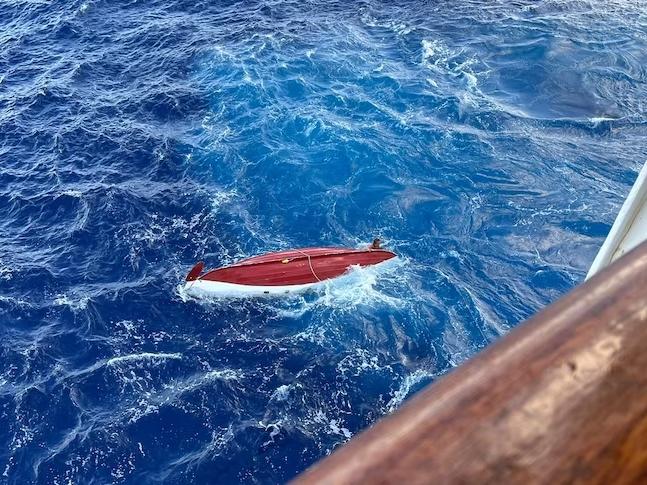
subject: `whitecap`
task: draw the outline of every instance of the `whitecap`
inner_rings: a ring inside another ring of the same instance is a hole
[[[0,259],[0,279],[6,280],[10,280],[13,276],[13,269],[9,265],[5,265]]]
[[[603,122],[608,121],[615,121],[619,118],[617,118],[601,116],[599,117],[593,117],[589,118],[589,122],[596,125]]]
[[[339,419],[330,419],[323,410],[317,410],[313,417],[313,422],[324,425],[327,433],[332,434],[339,435],[345,438],[346,440],[352,438],[352,433],[343,425]]]
[[[343,427],[339,426],[338,421],[333,419],[329,421],[329,426],[332,433],[340,435],[347,439],[349,439],[352,437],[352,433],[345,427]]]
[[[386,285],[401,286],[406,283],[407,273],[401,269],[407,264],[406,260],[397,257],[378,265],[366,267],[353,266],[346,275],[326,281],[313,292],[310,298],[301,298],[290,305],[283,305],[277,304],[275,308],[279,315],[292,318],[299,318],[308,312],[323,308],[328,308],[338,312],[351,312],[362,306],[371,307],[385,306],[395,308],[401,308],[407,305],[407,300],[401,297],[390,294],[386,291]]]
[[[81,198],[83,194],[83,192],[79,190],[73,189],[67,189],[59,193],[62,195],[73,197],[76,198]]]
[[[285,401],[288,399],[291,386],[289,385],[282,385],[275,389],[271,395],[270,399],[276,401]]]
[[[408,396],[412,388],[417,385],[422,381],[430,378],[434,376],[434,374],[426,370],[418,369],[404,378],[399,387],[392,395],[392,397],[386,405],[388,412],[392,412],[397,409]]]
[[[212,194],[212,199],[211,206],[212,212],[217,212],[225,205],[229,203],[238,196],[236,190],[221,190]]]
[[[119,356],[108,359],[105,363],[108,366],[118,365],[120,364],[132,362],[149,361],[155,363],[169,359],[176,360],[182,359],[182,353],[158,353],[144,352],[142,353]]]
[[[54,304],[60,306],[68,306],[72,311],[82,310],[86,309],[91,297],[86,296],[73,297],[63,294],[58,294],[54,300]]]
[[[212,370],[206,373],[202,379],[207,382],[215,380],[238,380],[245,376],[243,374],[240,370],[231,369],[227,369]]]
[[[478,101],[484,101],[485,97],[478,87],[479,83],[479,76],[486,75],[488,71],[483,68],[476,70],[479,63],[475,55],[467,53],[462,49],[452,49],[440,40],[434,39],[423,39],[421,43],[422,49],[421,59],[422,65],[434,73],[434,77],[427,78],[428,84],[436,89],[440,89],[441,83],[446,84],[454,89],[461,84],[465,92],[459,92],[457,96],[462,104],[468,106],[478,105]]]

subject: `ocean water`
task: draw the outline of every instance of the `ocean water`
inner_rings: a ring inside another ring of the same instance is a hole
[[[17,0],[0,6],[0,484],[278,483],[291,478],[522,321],[581,282],[647,154],[647,4],[643,1],[378,1],[71,1]],[[381,267],[357,271],[315,293],[287,300],[194,301],[179,287],[187,271],[200,258],[211,268],[270,250],[319,245],[359,246],[379,235],[400,258]]]

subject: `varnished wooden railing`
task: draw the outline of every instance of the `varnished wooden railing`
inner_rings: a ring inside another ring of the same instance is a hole
[[[299,477],[297,483],[396,483],[400,485],[422,483],[530,484],[535,483],[647,483],[647,242],[544,310],[475,357],[414,397],[396,413],[382,420]]]

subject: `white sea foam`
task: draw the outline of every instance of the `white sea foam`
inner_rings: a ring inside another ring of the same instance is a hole
[[[238,380],[244,377],[242,371],[235,369],[221,369],[217,370],[212,370],[206,373],[200,381],[207,382],[218,380]]]
[[[90,296],[84,296],[76,297],[70,296],[63,294],[58,294],[54,300],[54,304],[60,306],[67,306],[74,311],[86,309],[88,304],[90,300]]]
[[[229,137],[235,132],[224,122],[220,118],[220,113],[212,113],[206,115],[202,120],[201,127],[208,136],[209,143],[207,147],[211,150],[218,150],[226,140]]]
[[[437,90],[443,84],[451,85],[454,90],[462,84],[463,92],[459,90],[457,96],[463,106],[473,106],[487,99],[479,89],[479,76],[487,75],[487,71],[478,68],[479,63],[476,57],[462,49],[451,49],[442,41],[435,39],[423,39],[421,43],[422,49],[422,65],[430,70],[435,75],[426,81]]]
[[[340,435],[346,439],[350,439],[352,437],[352,433],[344,425],[343,427],[340,419],[332,419],[328,417],[326,413],[322,410],[317,410],[312,419],[316,423],[324,425],[324,431],[330,434]]]
[[[290,392],[293,387],[301,387],[301,384],[292,384],[288,385],[282,385],[275,389],[272,394],[270,399],[274,401],[283,402],[281,401],[286,401],[289,397]]]
[[[121,355],[106,359],[100,360],[88,367],[74,371],[70,371],[68,374],[69,377],[77,377],[83,375],[92,373],[103,368],[108,368],[117,369],[117,373],[128,364],[137,364],[148,363],[154,365],[158,365],[162,364],[168,360],[177,360],[182,359],[182,353],[164,353],[142,352],[143,353]]]
[[[182,359],[182,353],[158,353],[144,352],[137,354],[132,354],[114,357],[109,359],[104,363],[108,366],[112,366],[126,363],[146,361],[154,363],[170,359],[175,360]]]
[[[388,412],[392,412],[399,407],[409,394],[414,386],[418,385],[422,381],[434,376],[434,374],[425,370],[418,369],[404,378],[399,387],[392,395],[392,397],[386,405]]]
[[[221,190],[212,194],[212,211],[217,212],[223,207],[235,199],[238,195],[236,190]]]
[[[158,410],[160,406],[177,403],[181,400],[181,396],[219,381],[225,382],[232,381],[237,381],[245,377],[243,372],[237,369],[219,369],[193,375],[187,378],[178,380],[173,380],[166,382],[158,389],[154,392],[148,391],[141,393],[142,389],[136,388],[137,392],[142,394],[140,398],[136,403],[136,405],[128,409],[125,414],[129,422],[135,422],[145,416]],[[136,383],[137,378],[129,375],[121,375],[125,384],[132,386]]]
[[[598,124],[602,122],[609,121],[614,121],[618,119],[619,118],[607,117],[602,116],[600,117],[593,117],[589,118],[589,122],[593,123],[594,124]]]
[[[8,265],[4,264],[2,260],[0,260],[0,279],[6,280],[10,280],[13,276],[13,269]]]
[[[379,20],[367,13],[364,13],[361,17],[362,22],[367,26],[372,27],[376,27],[385,29],[390,30],[396,34],[400,36],[404,36],[410,33],[416,29],[410,26],[403,22],[390,20],[384,21]]]
[[[340,277],[327,281],[316,289],[311,297],[294,300],[291,305],[276,305],[275,309],[279,315],[292,318],[298,318],[309,312],[317,309],[326,308],[341,312],[351,312],[361,306],[389,306],[395,308],[400,308],[406,305],[406,300],[391,295],[385,289],[385,284],[395,285],[402,284],[407,274],[401,270],[407,262],[399,258],[395,258],[378,265],[366,267],[352,267],[348,273]]]
[[[352,433],[345,427],[340,427],[337,420],[333,419],[332,418],[329,422],[329,426],[332,433],[340,435],[347,439],[349,439],[352,437]]]
[[[19,306],[28,307],[32,305],[28,302],[24,300],[8,296],[0,295],[0,301],[14,305]]]
[[[378,357],[366,349],[356,348],[353,353],[343,358],[337,365],[337,370],[341,375],[349,374],[357,377],[360,373],[368,371],[379,371],[385,369],[390,373],[392,369],[388,366],[384,367],[380,365]]]
[[[186,303],[190,301],[196,301],[196,298],[192,296],[186,291],[184,283],[179,283],[181,284],[176,285],[175,290],[176,295],[179,297],[182,302]]]
[[[162,406],[175,405],[182,406],[183,396],[204,387],[209,387],[216,382],[236,382],[244,378],[245,374],[240,369],[213,369],[203,373],[195,374],[183,379],[172,379],[157,386],[151,381],[148,373],[134,374],[133,367],[121,365],[128,363],[145,361],[156,365],[160,365],[169,359],[175,360],[183,357],[178,353],[143,353],[117,357],[110,360],[105,364],[118,369],[118,376],[121,382],[119,392],[124,394],[136,396],[136,400],[119,414],[119,419],[133,424],[146,416],[157,412]],[[101,367],[101,363],[93,367]]]
[[[64,195],[76,198],[81,198],[83,194],[83,192],[79,190],[73,189],[66,189],[59,194]]]
[[[217,432],[213,432],[211,441],[208,446],[206,451],[211,455],[219,455],[221,450],[225,448],[229,442],[231,442],[234,437],[233,427],[230,424],[228,427],[221,430]]]

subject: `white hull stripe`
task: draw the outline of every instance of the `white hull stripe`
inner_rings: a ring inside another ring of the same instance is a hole
[[[200,280],[185,283],[185,290],[187,294],[197,297],[205,296],[210,297],[239,297],[262,296],[280,295],[300,293],[317,286],[325,283],[319,282],[294,285],[270,286],[243,285],[216,281]]]

